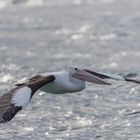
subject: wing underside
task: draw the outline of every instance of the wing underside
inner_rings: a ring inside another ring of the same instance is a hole
[[[15,106],[15,105],[11,103],[11,99],[13,95],[9,92],[10,93],[4,94],[4,95],[0,97],[0,123],[4,123],[10,121],[16,114],[16,113],[22,109],[23,108],[19,106]]]

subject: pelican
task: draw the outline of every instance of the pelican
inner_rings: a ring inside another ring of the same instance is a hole
[[[104,80],[106,79],[110,79],[126,81],[138,83],[140,83],[140,81],[135,80],[127,78],[128,77],[116,75],[103,73],[100,73],[93,71],[85,69],[81,69],[76,67],[68,67],[70,68],[66,71],[54,72],[48,73],[44,73],[39,76],[43,76],[54,75],[55,79],[53,82],[47,84],[40,88],[41,91],[54,94],[60,94],[76,92],[82,91],[86,86],[86,81],[91,83],[103,85],[110,85],[112,84]]]
[[[27,82],[15,85],[16,87],[12,89],[8,92],[2,96],[0,98],[0,123],[5,123],[9,121],[14,118],[15,115],[21,110],[26,107],[37,90],[40,90],[48,93],[57,94],[71,93],[74,92],[82,91],[86,86],[85,81],[90,82],[96,84],[106,85],[110,85],[112,84],[104,80],[106,79],[110,79],[128,81],[138,83],[140,83],[140,81],[131,79],[125,76],[121,76],[103,73],[100,73],[92,71],[86,69],[82,69],[74,67],[70,67],[68,71],[54,72],[39,74],[30,78]]]

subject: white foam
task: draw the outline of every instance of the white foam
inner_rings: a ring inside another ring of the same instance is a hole
[[[113,39],[117,36],[115,35],[117,34],[111,33],[102,35],[99,37],[101,41],[102,40],[105,41]]]
[[[110,68],[117,68],[118,66],[119,65],[115,62],[113,62],[108,65]]]
[[[75,0],[72,2],[76,5],[80,5],[81,4],[81,0]]]
[[[83,35],[81,34],[74,34],[71,36],[71,40],[78,40],[82,39]]]
[[[7,83],[9,81],[14,79],[14,78],[11,74],[7,74],[2,76],[1,77],[0,82],[3,83]]]
[[[8,5],[6,4],[10,3],[6,0],[0,0],[0,9],[2,9]]]
[[[26,131],[34,131],[34,128],[32,127],[23,127],[23,130]]]
[[[86,24],[88,25],[82,25],[78,30],[78,32],[83,33],[87,32],[90,28],[90,25]]]
[[[75,118],[78,120],[78,124],[82,125],[80,126],[85,126],[92,125],[92,123],[93,123],[91,119],[86,118],[82,118],[78,116]]]
[[[44,0],[30,0],[25,4],[29,7],[35,7],[42,6],[44,4],[43,1]]]
[[[62,35],[68,35],[73,33],[73,30],[67,28],[63,28],[59,30],[57,30],[53,33],[56,35],[64,34]]]
[[[101,0],[102,3],[110,3],[114,2],[114,0]]]
[[[121,56],[125,56],[123,57],[127,56],[127,52],[121,52]]]

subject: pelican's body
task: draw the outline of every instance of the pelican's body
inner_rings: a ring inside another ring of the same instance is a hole
[[[106,82],[103,80],[104,78],[101,79],[100,76],[98,76],[89,72],[89,71],[76,68],[72,67],[71,67],[66,71],[55,72],[45,73],[41,74],[41,76],[45,76],[54,75],[55,79],[54,81],[50,83],[43,86],[40,90],[49,93],[56,94],[60,94],[76,92],[80,91],[84,89],[85,89],[86,84],[85,81],[87,81],[93,83],[106,85],[110,85],[110,83]],[[120,77],[119,78],[120,80]]]
[[[41,74],[42,76],[53,75],[55,76],[55,81],[54,81],[51,83],[47,84],[40,89],[41,90],[48,93],[57,94],[62,94],[66,93],[77,92],[83,90],[85,87],[85,81],[84,81],[77,79],[74,78],[70,76],[69,72],[65,71],[61,71],[63,72],[57,72],[47,73]]]
[[[55,79],[54,81],[43,86],[40,90],[49,93],[56,94],[60,94],[76,92],[80,91],[84,89],[85,89],[86,85],[86,81],[97,84],[106,85],[111,85],[111,84],[103,80],[106,79],[112,79],[116,80],[129,81],[137,83],[139,83],[139,81],[133,80],[131,78],[131,80],[121,76],[109,74],[104,73],[100,73],[88,70],[71,67],[66,71],[55,72],[45,73],[41,74],[41,76],[47,76],[52,75],[56,78]]]

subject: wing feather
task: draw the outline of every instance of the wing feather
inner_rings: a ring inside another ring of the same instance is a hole
[[[11,91],[7,93],[0,97],[0,123],[5,123],[11,120],[16,114],[16,113],[22,109],[23,108],[19,106],[15,106],[15,105],[11,103],[11,100],[13,96],[13,90],[11,90]]]

